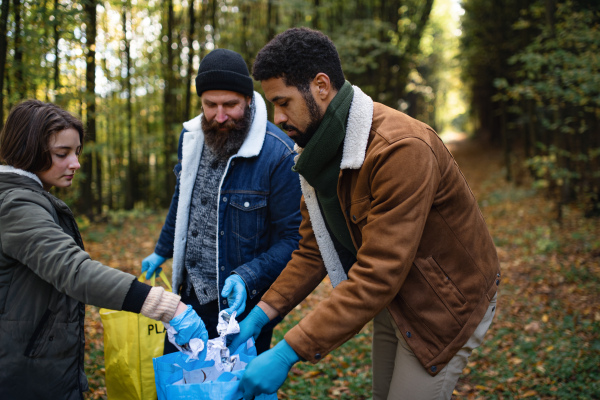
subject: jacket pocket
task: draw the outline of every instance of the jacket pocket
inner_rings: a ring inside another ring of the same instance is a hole
[[[433,290],[444,304],[448,310],[461,325],[465,324],[458,312],[464,307],[466,302],[465,298],[458,288],[432,256],[425,259],[415,259],[414,263]]]
[[[48,308],[42,317],[29,341],[24,354],[27,357],[34,358],[38,357],[46,352],[51,343],[54,339],[53,328],[57,315]]]
[[[371,198],[365,198],[357,202],[351,204],[350,207],[346,212],[348,218],[351,223],[350,225],[351,233],[355,240],[358,248],[362,245],[362,230],[367,222],[367,218],[371,210]]]
[[[265,231],[265,227],[267,223],[267,196],[259,194],[230,194],[231,216],[231,227],[233,234],[246,241],[252,240]]]

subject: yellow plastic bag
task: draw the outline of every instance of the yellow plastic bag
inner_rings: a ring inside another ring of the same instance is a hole
[[[152,359],[163,355],[165,332],[164,325],[160,322],[135,313],[105,309],[99,310],[104,329],[105,382],[108,400],[148,400],[157,398]],[[172,289],[165,273],[161,270],[160,276],[170,291]],[[152,286],[156,285],[154,274],[151,282]],[[137,280],[144,281],[143,274]]]

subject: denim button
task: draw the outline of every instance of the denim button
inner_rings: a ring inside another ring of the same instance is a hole
[[[437,367],[436,366],[432,366],[431,369],[432,372],[436,372],[437,371]]]
[[[227,300],[223,300],[223,304],[226,305],[227,305]]]
[[[244,202],[244,207],[248,208],[250,205],[250,203],[248,202]]]
[[[253,290],[252,293],[254,296],[256,294],[256,290]]]
[[[221,230],[220,235],[224,235],[224,231],[222,231]]]
[[[223,198],[223,202],[227,202],[227,197],[224,196]]]
[[[223,266],[221,266],[221,270],[224,271],[225,269],[225,267]]]

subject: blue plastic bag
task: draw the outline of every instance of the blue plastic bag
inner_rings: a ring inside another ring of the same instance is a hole
[[[196,372],[209,371],[214,365],[214,361],[196,361],[186,362],[188,356],[180,352],[176,352],[159,357],[153,359],[158,400],[238,400],[243,399],[243,394],[239,385],[239,379],[243,373],[243,369],[234,373],[222,372],[216,379],[199,383],[182,384],[184,374]],[[251,338],[247,343],[240,346],[233,355],[239,354],[240,361],[247,364],[258,354]],[[277,395],[276,394],[256,396],[255,400],[277,400]]]

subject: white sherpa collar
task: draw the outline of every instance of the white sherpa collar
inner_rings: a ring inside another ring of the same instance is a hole
[[[41,181],[38,176],[30,172],[16,168],[6,165],[0,165],[0,173],[11,173],[16,174],[30,178],[37,182],[43,189],[43,185]]]
[[[363,92],[358,86],[353,86],[354,94],[352,102],[350,107],[343,150],[343,154],[340,169],[360,169],[365,159],[366,150],[373,117],[373,100]]]
[[[267,118],[267,111],[265,102],[261,95],[254,91],[252,106],[254,110],[254,114],[251,126],[248,135],[235,156],[236,157],[253,157],[259,154],[263,144],[266,132]],[[183,127],[189,132],[199,133],[202,138],[204,137],[201,125],[201,120],[202,114],[201,114],[191,120],[183,123]]]
[[[343,149],[343,154],[340,166],[341,169],[360,169],[365,159],[366,150],[373,117],[373,100],[368,96],[357,86],[353,86],[354,93],[349,112]],[[294,148],[298,155],[294,158],[296,162],[303,149],[296,144]]]
[[[364,161],[373,116],[373,101],[357,87],[353,85],[354,93],[349,113],[344,142],[343,153],[341,164],[341,169],[360,169]],[[309,214],[313,231],[326,269],[333,287],[348,279],[327,228],[325,221],[320,209],[314,188],[310,186],[303,176],[299,175],[306,206]],[[298,154],[295,159],[296,161],[303,149],[295,144],[295,149]]]

